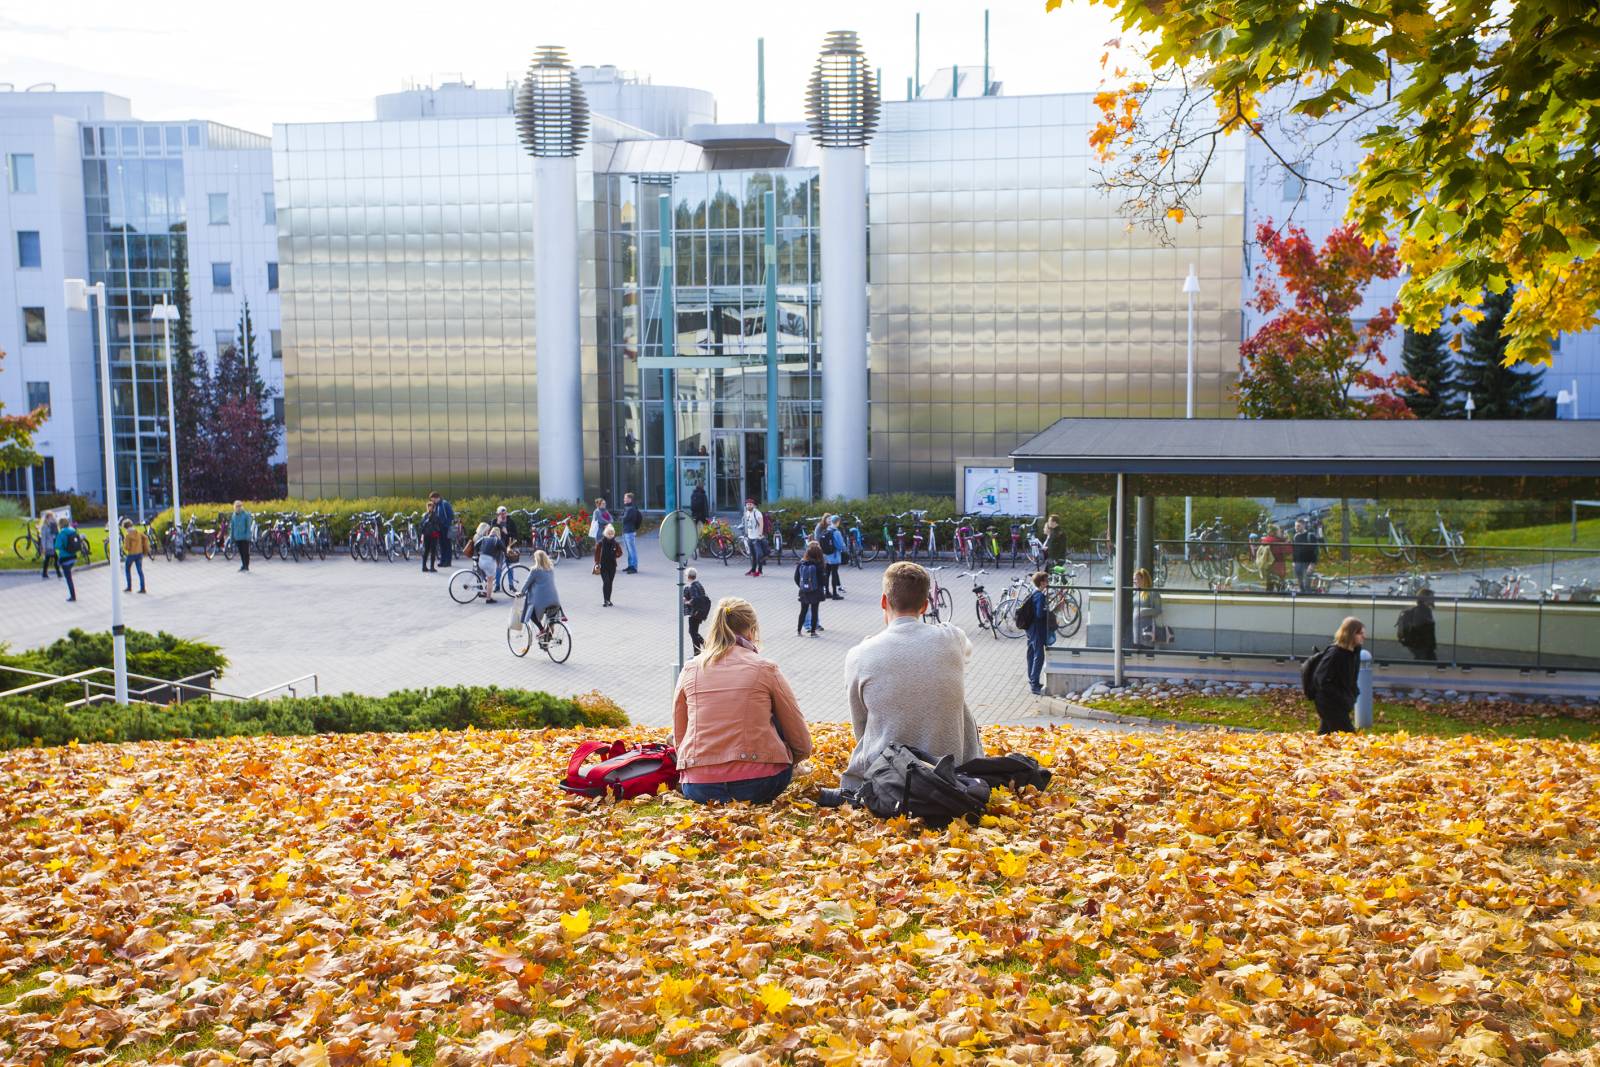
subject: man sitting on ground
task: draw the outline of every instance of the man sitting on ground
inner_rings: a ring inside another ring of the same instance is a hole
[[[856,745],[841,780],[841,790],[859,790],[871,763],[889,744],[897,742],[921,750],[935,760],[952,754],[957,765],[983,755],[977,725],[964,700],[964,670],[973,647],[962,629],[946,623],[923,624],[931,580],[923,566],[903,561],[888,566],[883,579],[882,605],[886,628],[861,642],[846,655],[845,668]],[[824,790],[824,803],[838,801],[832,790]]]

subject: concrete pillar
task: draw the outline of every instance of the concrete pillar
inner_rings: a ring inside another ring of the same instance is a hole
[[[579,310],[576,160],[573,156],[535,157],[536,203],[535,261],[536,334],[540,496],[545,500],[581,501],[584,497],[584,471]]]
[[[867,199],[865,150],[861,148],[821,148],[821,262],[823,418],[823,497],[861,499],[868,497],[868,397]]]

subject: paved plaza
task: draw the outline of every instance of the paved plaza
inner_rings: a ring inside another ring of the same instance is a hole
[[[418,562],[366,563],[339,556],[318,562],[256,561],[247,575],[223,559],[147,562],[148,594],[123,597],[128,626],[209,641],[219,645],[232,663],[218,687],[230,693],[250,693],[314,671],[322,692],[384,693],[403,688],[458,684],[518,686],[568,695],[597,689],[618,701],[636,722],[668,723],[676,663],[676,575],[652,535],[640,541],[641,574],[618,574],[612,609],[601,607],[600,580],[585,561],[568,561],[557,568],[558,583],[573,635],[573,652],[566,664],[554,665],[535,648],[524,660],[513,657],[505,642],[510,603],[458,605],[447,595],[448,572],[422,574]],[[698,563],[710,598],[739,594],[755,604],[764,628],[763,650],[782,666],[809,720],[848,720],[842,668],[847,650],[883,626],[879,600],[883,564],[846,570],[846,599],[822,604],[823,636],[795,637],[798,608],[791,561],[772,566],[762,579],[743,577],[744,561]],[[79,602],[67,604],[63,584],[27,573],[0,575],[0,640],[15,649],[45,645],[75,627],[104,630],[109,624],[110,576],[103,565],[78,573]],[[976,628],[969,582],[953,584],[957,623],[967,629],[975,649],[967,674],[968,702],[980,723],[1039,721],[1025,681],[1023,641],[992,638]]]

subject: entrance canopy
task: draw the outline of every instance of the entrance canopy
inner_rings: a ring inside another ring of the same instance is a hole
[[[1150,418],[1063,418],[1011,452],[1016,471],[1056,474],[1320,476],[1415,476],[1448,478],[1527,477],[1600,478],[1600,420],[1250,420]]]

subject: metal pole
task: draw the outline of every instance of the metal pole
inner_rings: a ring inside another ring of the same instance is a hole
[[[1186,358],[1187,362],[1186,399],[1186,419],[1194,419],[1194,384],[1196,295],[1198,290],[1198,282],[1193,263],[1189,265],[1189,273],[1184,286],[1188,302]],[[1190,549],[1189,542],[1194,528],[1192,520],[1192,496],[1185,496],[1184,559],[1189,559]]]
[[[30,520],[37,520],[37,514],[33,467],[31,463],[26,469],[25,475],[28,499],[28,504]]]
[[[959,64],[952,66],[952,99],[958,98],[959,94]]]
[[[166,374],[166,388],[169,420],[169,446],[171,477],[171,497],[174,516],[174,527],[181,531],[182,525],[179,483],[178,451],[176,445],[175,410],[170,332],[170,319],[163,317],[163,345]],[[165,298],[162,306],[166,305]]]
[[[909,101],[914,99],[913,77],[908,76],[906,86],[906,99]]]
[[[685,657],[684,652],[684,633],[686,626],[683,608],[685,584],[685,572],[687,564],[684,557],[680,554],[678,560],[678,591],[676,608],[678,645],[677,660],[677,673],[675,679],[682,674]]]
[[[668,358],[675,356],[676,331],[673,290],[675,283],[674,250],[670,194],[660,194],[658,198],[661,274],[659,309],[660,314],[662,355]],[[664,446],[665,508],[669,513],[677,510],[678,480],[675,375],[673,370],[667,368],[662,370]]]
[[[1360,652],[1360,660],[1358,670],[1358,695],[1355,710],[1355,724],[1358,730],[1370,730],[1373,725],[1373,677],[1374,671],[1372,654],[1364,648]]]
[[[990,9],[984,9],[984,41],[983,80],[981,88],[981,96],[989,96],[990,74]]]
[[[133,411],[133,436],[135,456],[135,501],[140,524],[145,521],[144,474],[142,459],[141,420],[139,396],[133,305],[133,291],[131,281],[131,262],[128,238],[129,223],[125,217],[122,230],[122,243],[124,258],[125,290],[127,298],[129,361]],[[119,163],[119,175],[122,169]]]
[[[1125,511],[1125,489],[1126,475],[1119,472],[1116,478],[1115,505],[1116,510],[1114,535],[1113,562],[1114,583],[1113,588],[1113,647],[1114,669],[1113,685],[1120,688],[1124,683],[1124,635],[1127,600],[1126,584],[1123,577],[1124,562],[1127,558]]]
[[[915,16],[915,35],[914,70],[915,96],[920,99],[921,82],[920,77],[920,38],[921,16],[919,11]]]
[[[765,124],[765,88],[764,65],[764,38],[758,38],[757,44],[758,62],[758,76],[757,95],[758,112],[757,119],[758,123]]]
[[[114,659],[114,691],[116,703],[126,706],[128,702],[128,686],[126,652],[121,599],[122,589],[120,570],[121,560],[120,519],[114,445],[112,433],[112,400],[105,282],[98,282],[91,288],[98,302],[98,316],[101,374],[102,430],[104,441],[108,530],[108,560],[112,590],[111,604]]]
[[[764,195],[763,204],[765,219],[764,229],[766,286],[766,371],[767,405],[766,464],[768,503],[775,503],[781,496],[778,413],[778,395],[779,379],[776,225],[776,190],[768,189]]]

